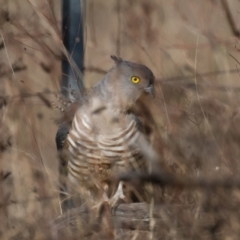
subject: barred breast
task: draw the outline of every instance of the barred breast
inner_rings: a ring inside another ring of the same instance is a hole
[[[91,181],[94,179],[102,180],[106,178],[111,174],[119,173],[123,171],[131,169],[131,168],[138,169],[143,165],[141,153],[135,143],[139,136],[138,126],[134,116],[113,112],[107,109],[104,110],[103,113],[95,115],[90,113],[88,108],[83,109],[79,109],[73,120],[72,127],[68,135],[67,142],[68,140],[68,147],[70,154],[70,158],[68,162],[68,175],[71,182],[78,183],[84,181]]]

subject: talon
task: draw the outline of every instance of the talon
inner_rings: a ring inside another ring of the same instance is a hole
[[[113,215],[114,215],[119,204],[123,201],[124,201],[125,197],[123,193],[123,184],[121,181],[118,186],[118,188],[116,192],[112,198],[108,201],[110,206],[112,216]]]

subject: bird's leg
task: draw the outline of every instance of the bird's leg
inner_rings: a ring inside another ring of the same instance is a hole
[[[113,215],[115,211],[120,202],[120,201],[125,199],[125,196],[123,192],[123,181],[119,182],[118,187],[113,197],[109,199],[107,195],[109,189],[107,184],[105,184],[103,188],[104,190],[101,201],[93,207],[93,209],[97,209],[97,213],[98,212],[100,216],[102,211],[102,210],[107,203],[111,210],[111,212]]]
[[[104,204],[109,202],[109,199],[107,194],[108,192],[108,185],[106,184],[104,184],[103,189],[103,194],[100,200],[100,202],[93,206],[92,209],[97,209],[97,212],[101,212],[101,208],[102,208]]]
[[[116,192],[113,197],[109,200],[109,204],[111,209],[111,212],[114,213],[116,209],[120,202],[120,200],[124,200],[125,198],[125,196],[123,192],[123,183],[124,182],[120,181]]]

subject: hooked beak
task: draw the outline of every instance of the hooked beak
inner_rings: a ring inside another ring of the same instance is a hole
[[[148,86],[149,87],[144,88],[144,91],[152,96],[153,99],[155,96],[155,94],[154,89],[152,84]]]

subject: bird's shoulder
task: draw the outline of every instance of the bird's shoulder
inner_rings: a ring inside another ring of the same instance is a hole
[[[72,122],[77,111],[82,105],[83,103],[82,101],[76,100],[67,107],[63,113],[62,117],[58,120],[59,124],[56,135],[55,136],[55,140],[57,148],[57,150],[60,150],[64,148],[65,142],[65,141],[70,130],[72,125]]]

